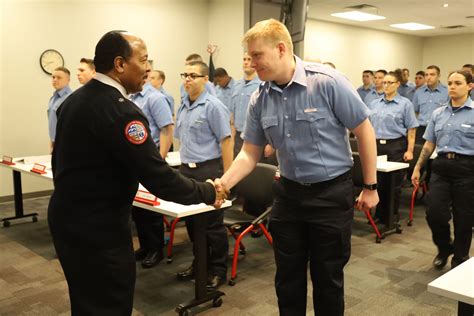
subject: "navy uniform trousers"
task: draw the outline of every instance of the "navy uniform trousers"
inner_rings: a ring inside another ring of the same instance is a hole
[[[387,160],[395,162],[404,162],[403,156],[407,149],[407,140],[405,136],[400,138],[391,140],[386,140],[386,144],[381,144],[379,139],[377,142],[377,155],[387,155]],[[380,203],[377,205],[375,217],[379,219],[383,223],[388,225],[387,221],[388,219],[389,205],[390,201],[388,200],[389,192],[388,192],[390,184],[387,180],[388,177],[379,176],[377,180],[378,184],[378,191],[380,198]],[[398,215],[401,193],[401,189],[403,182],[403,180],[406,170],[401,170],[399,171],[395,171],[395,188],[394,186],[395,193],[394,206],[395,214]],[[395,216],[395,220],[398,221],[398,216]]]
[[[469,157],[465,156],[454,159],[449,159],[441,155],[432,162],[432,177],[430,183],[430,189],[427,196],[427,201],[428,207],[426,213],[426,218],[429,226],[432,232],[432,237],[433,241],[438,248],[438,252],[442,254],[447,254],[454,252],[451,264],[452,268],[469,259],[469,254],[472,238],[472,228],[474,224],[474,156]],[[458,304],[458,315],[474,315],[474,306],[460,302]],[[451,234],[449,220],[453,217],[454,229],[454,244],[451,243]]]
[[[229,244],[226,230],[223,223],[224,214],[222,209],[205,213],[207,221],[207,226],[206,233],[208,249],[208,271],[209,275],[216,275],[225,278],[227,271],[227,261]],[[221,177],[223,173],[222,160],[220,159],[215,159],[196,164],[197,168],[190,168],[187,164],[182,164],[179,169],[180,173],[192,179],[203,182],[209,179],[213,180],[216,178]],[[187,232],[192,242],[193,240],[193,216],[186,217],[186,222]],[[196,250],[193,246],[193,253],[196,254]]]
[[[286,316],[306,315],[307,285],[307,277],[308,261],[313,285],[313,302],[316,315],[344,315],[344,281],[343,268],[350,258],[351,248],[351,227],[353,220],[354,188],[349,171],[334,179],[310,185],[305,185],[294,182],[283,177],[274,184],[275,197],[270,222],[270,227],[274,243],[274,253],[277,270],[275,280],[280,315]]]

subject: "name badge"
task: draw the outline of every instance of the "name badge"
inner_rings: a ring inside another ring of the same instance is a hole
[[[467,128],[471,128],[471,125],[465,124],[461,124],[461,126]]]
[[[152,194],[146,191],[140,190],[138,190],[134,199],[136,201],[146,204],[154,206],[156,206],[160,204],[157,198]]]
[[[189,167],[195,169],[193,168],[197,168],[197,167],[196,163],[188,163],[188,165]]]
[[[45,165],[41,165],[41,164],[36,163],[32,166],[34,167],[29,171],[40,174],[45,174],[48,173],[44,170],[46,170],[46,166]]]
[[[2,161],[0,161],[4,164],[9,165],[15,165],[14,161],[13,163],[13,158],[9,156],[5,156],[5,154],[2,158]]]
[[[306,108],[308,109],[304,109],[304,113],[312,113],[317,112],[317,109],[315,108]]]

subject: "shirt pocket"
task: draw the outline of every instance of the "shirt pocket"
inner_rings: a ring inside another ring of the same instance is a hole
[[[280,147],[282,143],[282,133],[279,132],[278,117],[276,116],[264,116],[266,117],[262,117],[261,121],[265,136],[265,137],[269,144],[270,144],[275,148],[280,148]]]
[[[470,123],[464,123],[460,124],[459,128],[462,147],[469,150],[473,150],[474,148],[474,122]]]
[[[317,141],[319,139],[318,124],[322,128],[325,121],[326,117],[323,112],[319,111],[311,112],[301,112],[296,112],[296,121],[298,128],[298,135],[305,138],[310,136],[313,141]]]
[[[207,121],[203,118],[198,118],[191,123],[189,127],[190,138],[196,143],[199,144],[203,144],[207,143],[211,141],[210,136],[212,136],[209,129]]]

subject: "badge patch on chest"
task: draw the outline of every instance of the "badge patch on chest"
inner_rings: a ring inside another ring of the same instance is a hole
[[[128,141],[134,144],[141,144],[145,142],[148,136],[147,131],[143,123],[139,121],[135,120],[128,123],[125,128],[125,135]]]

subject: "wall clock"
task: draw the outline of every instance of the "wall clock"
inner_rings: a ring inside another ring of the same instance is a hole
[[[64,59],[62,55],[57,51],[53,49],[47,49],[41,54],[40,59],[40,65],[43,71],[48,74],[51,75],[56,68],[59,67],[63,67],[64,65]]]

